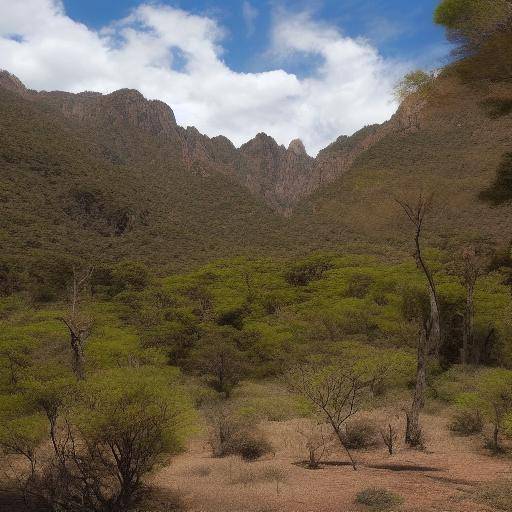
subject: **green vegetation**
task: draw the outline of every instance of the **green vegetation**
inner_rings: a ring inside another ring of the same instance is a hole
[[[356,498],[356,502],[367,506],[370,510],[377,511],[385,511],[395,509],[403,502],[403,499],[397,494],[382,488],[368,488],[359,492]]]
[[[395,94],[400,103],[410,96],[416,94],[426,95],[432,87],[435,79],[434,73],[428,73],[422,70],[415,70],[406,74],[395,86]]]

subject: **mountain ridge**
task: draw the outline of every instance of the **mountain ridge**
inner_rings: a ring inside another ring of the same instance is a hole
[[[286,147],[277,143],[271,136],[261,132],[238,148],[224,136],[208,137],[194,127],[182,127],[177,124],[172,108],[162,101],[146,99],[140,92],[132,89],[121,89],[108,94],[86,91],[79,93],[35,91],[26,88],[18,78],[6,71],[0,71],[0,86],[33,101],[49,104],[58,109],[66,116],[90,127],[99,125],[115,127],[126,123],[162,139],[174,147],[176,154],[189,169],[202,173],[217,172],[234,179],[280,214],[291,215],[293,208],[299,201],[327,183],[331,183],[349,167],[361,152],[366,150],[374,139],[360,137],[367,127],[351,136],[342,136],[344,143],[340,144],[340,138],[322,150],[316,158],[309,156],[301,140],[295,139]]]

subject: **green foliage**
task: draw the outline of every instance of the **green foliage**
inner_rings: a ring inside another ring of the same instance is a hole
[[[74,412],[75,422],[83,437],[98,446],[114,443],[121,448],[125,439],[133,439],[134,446],[126,447],[143,457],[141,471],[147,472],[161,455],[178,452],[191,427],[193,418],[187,396],[179,384],[177,371],[172,368],[158,371],[150,367],[141,367],[128,370],[108,370],[97,374],[93,380],[87,381],[80,387],[79,399]]]
[[[285,278],[288,283],[297,286],[305,286],[315,280],[321,279],[324,273],[334,267],[329,258],[324,256],[317,256],[294,264],[286,273]]]
[[[365,505],[371,510],[378,511],[384,511],[394,509],[400,505],[403,501],[401,496],[386,489],[382,488],[371,487],[363,490],[358,493],[356,497],[356,502],[360,504]]]
[[[425,95],[430,91],[434,81],[435,75],[431,72],[429,73],[422,70],[415,70],[406,74],[395,86],[395,95],[399,102],[402,102],[410,96],[418,93]]]
[[[504,20],[510,13],[510,2],[507,0],[442,0],[435,11],[434,18],[435,23],[442,25],[450,31],[454,31],[466,37],[473,37],[476,33],[487,34],[500,22]]]

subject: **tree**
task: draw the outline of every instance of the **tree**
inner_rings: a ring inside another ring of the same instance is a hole
[[[461,280],[466,290],[466,298],[464,311],[463,334],[463,342],[461,352],[461,365],[466,366],[469,362],[474,342],[474,318],[475,314],[474,303],[474,292],[477,280],[481,273],[481,268],[477,258],[476,252],[473,247],[468,247],[463,250],[462,257]]]
[[[202,339],[197,349],[193,351],[190,357],[192,366],[203,376],[207,378],[210,386],[217,391],[224,394],[226,398],[229,398],[234,388],[240,381],[246,369],[245,354],[240,347],[240,333],[231,327],[224,326],[210,329]]]
[[[484,370],[476,375],[476,383],[474,391],[462,394],[457,397],[457,404],[463,409],[476,411],[481,414],[491,422],[493,426],[493,431],[491,443],[491,448],[497,452],[502,451],[502,448],[500,439],[502,432],[506,426],[506,422],[512,420],[512,371],[497,368]]]
[[[131,509],[144,492],[143,478],[161,458],[180,449],[186,432],[190,428],[191,410],[187,399],[177,381],[175,370],[157,370],[153,368],[119,369],[97,374],[95,380],[79,382],[76,393],[69,393],[69,387],[61,387],[58,382],[49,383],[39,382],[27,387],[27,398],[34,398],[35,409],[27,414],[0,422],[0,445],[23,456],[31,463],[28,475],[19,467],[18,480],[23,481],[25,493],[48,510],[76,512],[122,512]],[[50,453],[45,445],[45,434],[53,449]],[[44,426],[45,416],[50,424],[50,429]]]
[[[472,43],[480,42],[491,35],[495,32],[505,27],[512,15],[512,0],[442,0],[435,10],[434,17],[435,23],[444,26],[448,32],[448,37],[457,41],[474,42]]]
[[[81,310],[81,304],[84,292],[86,291],[93,271],[93,267],[89,267],[84,270],[80,271],[75,267],[73,267],[73,277],[70,289],[69,306],[69,311],[67,315],[58,318],[65,324],[68,329],[70,337],[70,345],[72,350],[73,358],[72,366],[76,376],[80,380],[85,379],[85,345],[91,333],[92,323],[90,318]]]
[[[12,386],[16,386],[19,381],[21,372],[29,366],[31,362],[31,356],[37,344],[36,341],[30,338],[25,338],[19,339],[0,340],[0,368],[7,370],[9,384]]]
[[[288,373],[287,380],[292,390],[300,394],[310,401],[331,426],[338,440],[350,459],[353,469],[357,471],[357,465],[345,442],[343,427],[348,419],[358,413],[369,389],[369,382],[362,379],[358,373],[351,368],[338,368],[334,367],[319,369],[314,366],[301,364],[294,368]]]
[[[400,103],[410,96],[419,92],[424,93],[428,92],[435,78],[435,74],[432,72],[427,72],[419,69],[407,73],[395,86],[395,95]]]
[[[397,199],[397,201],[414,227],[414,244],[415,250],[413,255],[417,266],[423,273],[426,279],[429,298],[430,314],[422,319],[418,344],[418,350],[416,378],[416,382],[412,405],[410,409],[406,411],[406,443],[412,446],[419,446],[422,441],[422,430],[420,424],[420,412],[425,404],[425,396],[427,381],[427,364],[430,350],[439,351],[441,335],[440,328],[439,302],[435,283],[432,272],[424,259],[421,249],[421,238],[423,225],[431,204],[431,198],[425,198],[420,194],[416,206]]]

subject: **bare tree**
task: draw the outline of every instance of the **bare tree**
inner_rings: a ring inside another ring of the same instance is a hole
[[[342,368],[318,369],[310,365],[299,365],[288,373],[288,381],[291,388],[309,400],[325,418],[332,428],[341,445],[348,455],[353,469],[357,470],[356,463],[345,442],[342,428],[346,421],[358,412],[362,401],[369,387],[369,383],[364,381],[355,373],[351,370]]]
[[[308,452],[308,469],[315,469],[319,468],[321,462],[325,456],[329,453],[333,439],[332,430],[329,435],[325,430],[330,427],[321,421],[312,419],[303,421],[298,424],[296,430],[304,440],[306,448]]]
[[[418,355],[415,390],[412,404],[410,409],[406,409],[406,443],[412,446],[420,446],[422,441],[422,432],[420,424],[420,411],[424,408],[427,382],[427,365],[429,354],[431,350],[439,353],[441,335],[440,324],[439,303],[435,283],[432,272],[424,259],[421,249],[421,237],[425,219],[431,206],[432,201],[431,197],[425,198],[420,194],[416,205],[411,205],[404,201],[396,199],[399,204],[414,227],[414,242],[415,250],[413,255],[415,259],[417,267],[422,271],[426,278],[430,305],[430,315],[422,320],[418,344]]]
[[[79,380],[85,379],[85,345],[91,333],[92,323],[91,319],[82,311],[81,305],[84,294],[89,284],[93,270],[93,266],[80,271],[75,266],[73,269],[73,278],[70,289],[69,306],[69,311],[67,315],[59,318],[66,326],[69,332],[73,359],[72,363],[74,373]]]
[[[394,426],[390,422],[385,430],[384,428],[380,431],[383,441],[387,448],[390,455],[393,455],[394,453],[396,442],[398,438],[398,434]]]

